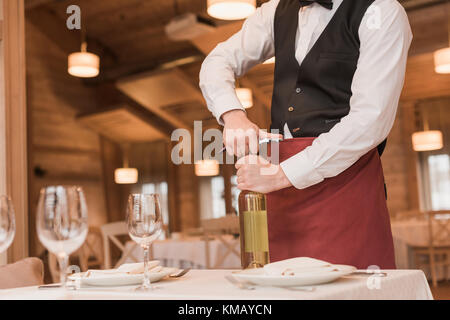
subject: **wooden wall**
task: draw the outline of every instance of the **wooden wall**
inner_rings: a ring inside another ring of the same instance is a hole
[[[27,22],[26,27],[27,88],[29,151],[29,202],[30,232],[34,236],[30,236],[31,254],[37,254],[38,242],[35,236],[35,212],[40,188],[47,185],[62,184],[73,184],[82,186],[86,194],[89,212],[89,221],[91,225],[101,225],[107,221],[107,216],[103,180],[100,136],[77,123],[75,117],[79,110],[89,110],[95,107],[95,96],[92,90],[82,85],[81,81],[67,74],[67,56],[63,51],[31,24]]]

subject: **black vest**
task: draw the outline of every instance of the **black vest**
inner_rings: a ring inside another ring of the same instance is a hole
[[[276,62],[275,67],[271,117],[272,121],[271,129],[279,129],[281,134],[286,122],[294,137],[316,137],[331,130],[350,110],[351,86],[358,62],[360,45],[359,30],[362,20],[368,8],[375,0],[344,0],[319,38],[299,66],[295,56],[295,45],[298,26],[299,0],[280,0],[275,15],[274,25],[275,49]],[[384,148],[385,142],[379,147],[380,155]]]

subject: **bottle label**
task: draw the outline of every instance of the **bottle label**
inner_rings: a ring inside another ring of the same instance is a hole
[[[244,230],[245,252],[269,252],[268,236],[267,211],[244,211]]]

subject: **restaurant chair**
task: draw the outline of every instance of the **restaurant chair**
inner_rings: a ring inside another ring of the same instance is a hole
[[[406,220],[415,219],[419,220],[426,219],[427,217],[426,213],[420,210],[410,210],[406,211],[401,211],[396,213],[393,219],[393,220],[398,221],[402,221]]]
[[[80,271],[84,272],[91,268],[100,269],[104,269],[104,259],[103,238],[101,233],[100,228],[92,226],[89,229],[88,234],[85,241],[81,247],[75,252],[70,256],[77,261],[70,260],[75,263],[79,263]],[[55,255],[49,252],[48,257],[48,265],[53,282],[56,283],[60,281],[59,267],[57,259]]]
[[[44,281],[44,267],[43,263],[40,259],[32,257],[34,258],[27,258],[11,264],[0,266],[0,289],[6,289],[22,287],[42,285]]]
[[[86,271],[93,268],[100,269],[104,269],[104,258],[103,237],[102,233],[99,227],[91,226],[85,241],[82,247],[78,251],[79,258],[80,262],[80,266],[82,271]]]
[[[240,233],[239,224],[239,216],[231,214],[222,218],[203,220],[201,223],[204,233],[203,238],[205,242],[205,249],[206,269],[217,269],[221,267],[228,255],[233,254],[240,258],[240,253],[237,247],[239,247],[239,240],[235,238]],[[214,265],[211,264],[210,243],[212,239],[217,239],[225,246],[226,250],[225,254],[218,259]]]
[[[430,268],[433,287],[437,287],[437,268],[443,268],[445,279],[448,279],[448,270],[450,266],[450,211],[433,211],[428,213],[427,211],[429,239],[429,245],[426,247],[413,247],[416,264],[420,269],[425,266]]]
[[[128,230],[126,222],[121,221],[107,224],[101,226],[101,231],[103,239],[104,255],[104,263],[105,269],[111,269],[112,264],[111,249],[110,243],[112,242],[122,253],[119,261],[115,264],[115,268],[119,266],[125,262],[129,258],[136,262],[140,262],[132,254],[133,250],[138,246],[134,243],[126,249],[124,243],[121,242],[118,237],[123,236],[129,237]]]

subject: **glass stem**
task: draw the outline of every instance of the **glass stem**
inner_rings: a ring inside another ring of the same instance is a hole
[[[147,245],[143,246],[144,252],[144,274],[143,287],[146,289],[151,289],[151,283],[149,273],[149,267],[148,269],[149,261],[149,247],[150,246]]]
[[[68,255],[64,254],[60,254],[58,255],[58,259],[60,270],[60,282],[62,287],[64,288],[66,287],[67,277],[68,259]]]

